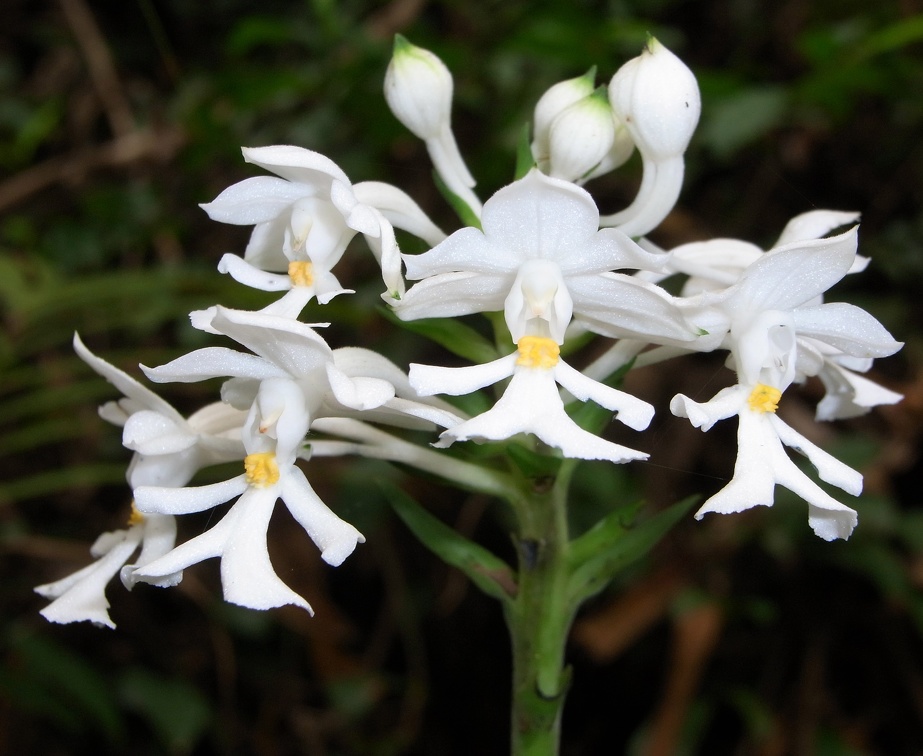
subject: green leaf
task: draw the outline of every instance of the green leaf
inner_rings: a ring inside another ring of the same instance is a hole
[[[525,477],[534,479],[539,478],[552,478],[556,477],[561,467],[563,460],[560,456],[555,456],[540,454],[518,443],[511,442],[506,445],[505,450],[510,458]]]
[[[385,493],[395,512],[424,545],[446,562],[462,571],[479,588],[487,594],[507,603],[514,596],[517,589],[515,575],[509,565],[491,552],[466,538],[433,516],[402,490],[392,485],[384,485]]]
[[[756,141],[781,124],[786,118],[790,105],[790,96],[785,87],[766,85],[742,89],[714,103],[699,133],[699,138],[718,158],[728,159],[741,149]]]
[[[488,363],[500,357],[491,342],[472,328],[453,318],[433,318],[410,321],[402,321],[388,308],[380,308],[386,317],[406,330],[423,336],[435,342],[457,355],[478,364]]]
[[[589,531],[573,542],[568,558],[570,565],[569,594],[578,604],[603,589],[618,572],[647,554],[674,525],[686,514],[699,497],[692,496],[680,501],[665,510],[638,524],[628,526],[624,520],[625,512],[621,509],[614,512]]]
[[[125,733],[112,687],[107,680],[79,656],[50,640],[17,628],[10,637],[12,652],[21,664],[22,684],[29,688],[30,694],[22,703],[32,708],[49,712],[53,715],[56,710],[68,710],[76,717],[60,716],[60,724],[77,729],[92,728],[102,733],[110,743],[121,742]]]
[[[514,180],[518,180],[524,177],[536,164],[531,148],[530,133],[530,125],[527,121],[522,128],[517,146],[516,161]]]
[[[161,677],[143,669],[138,668],[127,671],[120,681],[119,690],[128,707],[145,718],[169,754],[186,754],[191,752],[204,733],[212,717],[208,701],[188,682]]]
[[[634,522],[644,502],[639,500],[616,508],[579,537],[571,542],[568,558],[574,567],[578,567],[594,558],[626,534]]]

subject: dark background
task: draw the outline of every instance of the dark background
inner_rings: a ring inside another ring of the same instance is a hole
[[[507,751],[509,655],[500,609],[413,541],[371,481],[401,474],[367,460],[308,463],[308,473],[323,499],[369,537],[343,567],[330,571],[280,507],[269,534],[276,571],[314,605],[316,618],[291,608],[261,614],[222,604],[215,562],[191,568],[178,589],[108,590],[117,631],[45,623],[33,587],[79,568],[95,535],[124,525],[129,495],[118,431],[99,420],[94,408],[114,395],[69,349],[75,328],[98,354],[132,372],[214,341],[189,327],[184,313],[215,303],[254,308],[268,300],[213,271],[222,252],[242,250],[249,230],[213,223],[195,206],[254,171],[240,160],[239,145],[298,144],[328,154],[355,181],[381,179],[402,186],[448,230],[456,224],[432,185],[425,150],[388,112],[380,90],[395,31],[438,53],[455,75],[455,132],[484,198],[511,179],[517,135],[544,89],[597,65],[602,84],[654,34],[696,71],[703,94],[703,118],[688,153],[686,186],[676,210],[651,237],[664,246],[725,235],[769,246],[791,216],[817,207],[862,211],[861,250],[873,263],[830,293],[867,308],[908,344],[900,355],[876,365],[872,377],[908,397],[858,420],[817,427],[810,420],[821,388],[813,381],[783,409],[785,419],[867,475],[858,531],[848,543],[821,543],[806,526],[805,504],[781,492],[773,509],[682,523],[648,560],[630,570],[580,614],[568,652],[575,673],[564,721],[564,754],[923,754],[923,527],[919,447],[923,409],[920,326],[923,291],[923,7],[920,2],[622,0],[609,2],[388,2],[6,0],[0,36],[0,512],[0,752],[22,754],[501,754]],[[695,491],[706,496],[724,484],[733,466],[734,425],[702,435],[665,409],[676,391],[708,397],[729,377],[719,358],[702,357],[630,377],[630,386],[658,405],[658,418],[642,444],[654,461],[628,470],[589,463],[580,470],[574,506],[587,521],[613,501],[643,494],[653,510]],[[430,347],[397,333],[375,308],[380,285],[367,252],[344,258],[341,281],[368,280],[355,299],[333,305],[334,344],[382,344],[401,365]],[[507,557],[511,548],[490,502],[413,481],[406,486],[435,513]],[[638,158],[591,188],[604,213],[631,200],[640,170]],[[213,399],[217,385],[167,387],[163,394],[187,412]],[[183,521],[187,537],[207,526],[205,515]]]

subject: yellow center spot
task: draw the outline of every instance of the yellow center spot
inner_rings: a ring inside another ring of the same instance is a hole
[[[288,268],[288,274],[293,285],[298,286],[310,287],[314,284],[314,280],[312,263],[308,261],[294,261],[289,263]]]
[[[129,526],[141,525],[145,520],[145,515],[138,510],[133,499],[131,505],[131,512],[128,521]]]
[[[278,482],[280,475],[275,456],[272,452],[249,454],[244,460],[245,472],[247,483],[253,486],[261,488],[271,486]]]
[[[776,412],[782,392],[777,388],[763,384],[757,384],[748,399],[748,403],[751,410],[759,413]]]
[[[560,347],[554,340],[546,337],[530,336],[524,336],[517,343],[519,355],[516,361],[516,365],[532,368],[539,368],[550,369],[559,363]]]

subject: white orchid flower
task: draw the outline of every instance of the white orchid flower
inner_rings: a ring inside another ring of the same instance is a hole
[[[799,380],[818,374],[828,392],[818,407],[817,420],[841,419],[863,414],[876,405],[896,403],[902,396],[854,373],[867,371],[871,366],[871,360],[858,360],[829,345],[806,338],[799,339],[803,350],[798,360]],[[754,244],[736,239],[715,239],[707,241],[690,243],[671,249],[665,267],[669,274],[680,273],[688,275],[681,294],[695,302],[695,295],[705,292],[721,292],[736,283],[750,266],[766,253]],[[775,248],[818,239],[835,228],[857,221],[859,213],[824,210],[816,210],[797,215],[789,221],[776,243]],[[867,267],[869,259],[855,254],[848,274],[860,272]],[[667,275],[642,272],[640,276],[649,281],[660,281]],[[645,241],[641,245],[655,253],[664,251]],[[820,304],[823,296],[817,295],[813,303]]]
[[[240,430],[246,415],[225,405],[210,405],[186,419],[169,404],[127,374],[92,353],[75,333],[74,348],[80,358],[121,392],[124,398],[100,407],[100,416],[123,429],[123,444],[134,452],[127,476],[130,485],[184,486],[198,470],[206,466],[244,458]],[[89,621],[110,627],[115,626],[108,614],[109,603],[105,595],[106,586],[117,573],[127,589],[131,589],[137,582],[134,570],[164,555],[174,547],[176,534],[175,517],[159,514],[144,516],[133,507],[127,528],[102,534],[89,550],[96,561],[67,577],[34,589],[41,595],[54,600],[40,613],[51,621],[62,623]],[[162,587],[174,585],[180,581],[183,572],[177,571],[151,581]]]
[[[598,229],[599,213],[590,195],[579,186],[547,176],[534,169],[522,179],[498,191],[483,205],[482,229],[463,228],[423,255],[404,255],[408,278],[420,279],[394,307],[397,315],[405,320],[463,315],[478,312],[503,311],[514,343],[525,334],[525,321],[538,317],[547,323],[550,337],[560,344],[572,316],[609,335],[630,335],[686,342],[695,340],[698,334],[683,318],[669,296],[655,286],[612,271],[620,269],[659,270],[664,258],[646,252],[617,229]]]
[[[216,307],[210,310],[210,327],[217,332],[231,337],[255,353],[248,354],[222,347],[209,347],[197,350],[156,368],[141,367],[151,380],[158,382],[195,382],[217,377],[231,377],[222,388],[222,399],[240,410],[249,408],[256,397],[260,384],[267,379],[282,379],[291,381],[302,389],[305,408],[312,419],[326,402],[333,406],[361,410],[379,407],[394,396],[394,387],[382,379],[361,377],[352,379],[335,366],[332,351],[325,341],[307,324],[264,313],[253,313]]]
[[[280,498],[318,547],[324,560],[334,566],[340,565],[365,538],[353,526],[340,519],[322,503],[295,462],[311,419],[302,387],[289,378],[267,378],[262,381],[250,411],[244,434],[246,452],[243,473],[227,481],[199,487],[169,488],[142,486],[134,490],[138,509],[144,513],[178,515],[207,510],[239,496],[229,512],[211,529],[136,570],[139,580],[158,579],[210,558],[220,557],[223,593],[227,601],[255,609],[266,609],[293,603],[313,613],[309,604],[280,580],[271,566],[266,540],[268,525],[276,501]]]
[[[352,416],[406,427],[431,428],[435,425],[450,426],[461,420],[445,402],[420,399],[409,386],[406,375],[396,365],[371,350],[352,348],[334,350],[307,324],[272,315],[214,307],[207,311],[210,329],[232,338],[255,353],[248,354],[221,347],[210,347],[194,351],[160,367],[143,369],[154,382],[195,382],[217,377],[231,377],[222,387],[222,399],[236,408],[246,410],[253,404],[263,380],[288,379],[301,387],[310,420],[327,416]]]
[[[558,343],[548,336],[526,335],[519,339],[517,352],[486,364],[460,368],[449,368],[411,364],[409,376],[412,386],[421,394],[463,395],[513,376],[510,383],[494,407],[484,413],[450,428],[443,433],[435,446],[446,447],[458,440],[502,440],[519,433],[532,433],[547,445],[561,449],[565,456],[586,459],[603,459],[618,463],[639,459],[646,459],[648,455],[602,439],[581,428],[566,414],[557,384],[582,401],[591,400],[610,410],[617,411],[619,420],[633,429],[642,430],[647,427],[654,413],[652,406],[626,393],[593,381],[560,360]]]
[[[393,186],[376,182],[353,186],[344,172],[326,156],[300,147],[284,145],[242,149],[244,159],[277,175],[248,178],[224,190],[216,199],[201,206],[213,220],[239,225],[255,225],[243,258],[226,253],[219,263],[219,271],[229,274],[244,285],[267,291],[287,292],[264,310],[269,313],[295,318],[313,297],[323,304],[346,291],[331,271],[356,233],[363,233],[379,263],[388,292],[397,297],[403,292],[399,253],[390,219],[431,242],[445,237],[407,195]]]
[[[843,355],[863,360],[891,355],[901,347],[875,318],[857,307],[843,303],[817,304],[823,294],[849,272],[856,259],[856,228],[833,238],[790,242],[761,256],[747,268],[737,284],[718,294],[701,294],[699,300],[728,320],[725,346],[731,351],[731,362],[737,373],[738,385],[724,390],[704,405],[678,394],[671,403],[671,411],[707,431],[716,421],[736,414],[739,418],[737,463],[731,483],[703,504],[696,517],[708,512],[734,512],[758,505],[771,505],[774,485],[780,484],[804,498],[809,504],[809,521],[816,534],[827,540],[848,537],[857,522],[855,511],[831,498],[792,463],[782,448],[783,444],[803,452],[818,470],[820,478],[856,496],[861,492],[862,476],[825,453],[778,418],[775,413],[785,389],[802,374],[810,374],[809,362],[819,369],[818,344]]]

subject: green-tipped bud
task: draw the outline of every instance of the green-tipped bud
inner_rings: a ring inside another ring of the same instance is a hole
[[[641,55],[629,61],[616,72],[609,85],[609,97],[616,116],[627,128],[641,153],[651,160],[659,162],[682,156],[697,125],[701,109],[699,89],[694,75],[682,61],[651,36]]]
[[[596,68],[595,66],[582,76],[560,82],[554,85],[545,92],[536,104],[534,116],[533,155],[541,169],[547,169],[550,149],[549,142],[549,134],[552,122],[562,111],[593,93],[595,85]]]
[[[559,113],[552,122],[549,131],[549,172],[551,176],[570,181],[576,181],[590,172],[609,152],[614,142],[616,127],[608,101],[605,87],[600,87],[592,93],[569,106]]]
[[[452,76],[441,60],[433,53],[410,43],[402,35],[395,35],[393,54],[385,76],[384,91],[386,100],[392,112],[398,120],[420,139],[426,140],[435,138],[449,126],[453,87]]]

